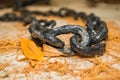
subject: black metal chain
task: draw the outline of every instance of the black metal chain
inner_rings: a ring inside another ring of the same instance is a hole
[[[29,32],[30,32],[33,39],[43,43],[46,43],[58,49],[64,53],[68,55],[70,55],[74,52],[81,55],[86,56],[90,56],[101,55],[103,54],[105,50],[106,44],[105,40],[107,39],[108,35],[108,30],[107,26],[105,22],[100,20],[100,18],[96,16],[92,13],[91,14],[87,16],[86,13],[82,12],[77,12],[71,9],[66,8],[62,8],[57,11],[52,11],[52,10],[45,12],[38,11],[34,11],[22,10],[20,11],[21,15],[19,15],[19,16],[14,13],[8,13],[1,16],[0,17],[0,21],[19,21],[24,23],[24,25],[31,24],[29,28]],[[55,16],[64,17],[68,16],[72,17],[76,20],[79,18],[84,19],[82,20],[86,21],[86,29],[79,25],[66,25],[55,28],[53,27],[56,25],[56,21],[54,20],[48,21],[43,19],[39,20],[38,20],[34,17],[30,16],[32,15],[36,15],[49,16],[53,15]],[[75,34],[70,38],[70,46],[72,47],[66,48],[64,47],[65,45],[63,41],[62,42],[59,38],[55,37],[62,34],[69,34],[67,33],[71,33]]]

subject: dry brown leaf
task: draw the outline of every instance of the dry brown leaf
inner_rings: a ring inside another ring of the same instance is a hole
[[[43,50],[44,54],[43,52],[44,56],[50,57],[59,56],[63,55],[63,53],[58,50],[57,49],[46,44],[43,44]]]

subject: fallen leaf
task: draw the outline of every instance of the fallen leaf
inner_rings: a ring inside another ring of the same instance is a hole
[[[28,39],[27,39],[20,37],[20,42],[23,53],[27,58],[31,60],[35,60],[42,61],[43,59],[43,54],[39,47],[37,46],[36,45],[32,40]]]

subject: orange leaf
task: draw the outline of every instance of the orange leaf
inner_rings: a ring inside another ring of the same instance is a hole
[[[39,47],[37,47],[35,43],[31,40],[30,39],[20,38],[20,42],[22,50],[24,54],[27,58],[31,60],[35,60],[42,61],[43,59],[43,54]]]

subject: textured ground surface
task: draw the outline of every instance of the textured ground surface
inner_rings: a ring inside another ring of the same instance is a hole
[[[61,53],[59,52],[55,49],[49,46],[45,45],[44,46],[44,50],[46,51],[43,51],[46,56],[43,62],[38,62],[36,66],[32,67],[29,60],[21,60],[25,57],[22,52],[20,47],[19,40],[18,42],[19,35],[30,39],[30,35],[27,29],[27,27],[23,27],[21,23],[15,22],[0,22],[0,80],[91,80],[107,80],[105,79],[114,80],[119,80],[120,78],[119,73],[120,75],[120,49],[119,51],[120,45],[120,34],[119,36],[120,30],[120,14],[119,16],[120,11],[119,8],[113,7],[108,7],[107,5],[105,10],[104,7],[105,5],[100,8],[95,9],[83,8],[79,9],[77,5],[73,5],[73,7],[70,7],[75,9],[78,11],[84,11],[88,13],[93,12],[97,15],[101,17],[108,22],[108,27],[110,32],[109,34],[109,38],[107,42],[107,48],[106,52],[103,56],[92,58],[88,58],[80,56],[74,56],[68,57],[60,56]],[[85,25],[80,21],[75,21],[70,18],[62,19],[54,17],[48,17],[49,20],[53,18],[57,20],[57,25],[72,24],[80,24]],[[59,8],[49,7],[29,7],[29,9],[33,10],[45,10],[52,9],[56,10]],[[66,45],[69,45],[69,41],[65,38],[71,36],[69,35],[59,36],[62,40],[66,41]],[[11,12],[11,9],[3,9],[5,10],[0,10],[0,14],[6,13],[7,12]]]

